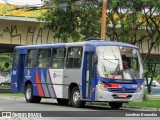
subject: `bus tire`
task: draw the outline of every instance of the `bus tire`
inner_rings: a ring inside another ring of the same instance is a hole
[[[119,102],[109,102],[109,106],[113,109],[120,109],[118,108],[122,107],[123,103]]]
[[[32,84],[27,84],[26,88],[25,89],[25,98],[28,103],[39,103],[41,101],[41,97],[37,96],[34,96],[33,93],[33,88]]]
[[[57,101],[59,105],[68,105],[68,99],[65,99],[57,98]]]
[[[71,98],[71,102],[72,106],[77,108],[84,107],[85,106],[85,102],[81,100],[80,96],[80,92],[78,87],[77,86],[72,89]]]

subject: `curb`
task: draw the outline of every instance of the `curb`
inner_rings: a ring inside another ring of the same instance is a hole
[[[156,108],[150,108],[137,106],[133,107],[132,105],[132,107],[128,106],[124,106],[122,107],[126,108],[139,109],[144,109],[150,111],[160,111],[160,109]]]
[[[160,98],[160,94],[153,94],[151,95],[147,95],[148,98]]]
[[[1,89],[0,87],[0,93],[11,93],[11,89]]]
[[[26,97],[22,97],[10,96],[0,96],[0,98],[6,100],[19,101],[26,101],[25,98]],[[57,103],[57,100],[52,98],[51,99],[43,98],[42,98],[41,102],[55,103]]]

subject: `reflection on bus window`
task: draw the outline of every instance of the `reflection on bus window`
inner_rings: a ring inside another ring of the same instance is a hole
[[[36,67],[36,63],[37,59],[38,50],[28,50],[27,63],[27,67],[30,67],[28,68],[32,67]]]
[[[58,49],[53,49],[53,55],[52,64],[51,68],[56,69],[63,69],[64,67],[65,53],[66,52],[65,48],[56,48]]]
[[[135,49],[130,48],[126,47],[120,47],[120,51],[122,56],[123,67],[124,73],[124,79],[137,79],[142,77],[141,75],[140,77],[142,70],[141,72],[140,67],[139,65],[140,61],[138,61],[138,56],[139,58],[137,50]]]
[[[83,48],[81,47],[71,47],[69,48],[68,49],[68,53],[67,57],[66,68],[80,68],[81,66],[82,56],[82,52]]]
[[[142,67],[140,67],[139,63],[141,63],[139,53],[138,55],[138,50],[134,48],[125,47],[111,46],[99,46],[101,47],[97,47],[96,51],[98,56],[98,67],[97,65],[98,72],[100,76],[101,77],[105,77],[115,79],[126,79],[130,80],[135,79],[142,79],[143,77],[142,72],[143,74],[143,70]]]
[[[41,49],[39,50],[38,63],[38,67],[41,68],[48,68],[50,65],[51,49]]]

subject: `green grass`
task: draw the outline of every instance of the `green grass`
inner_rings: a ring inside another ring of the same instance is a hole
[[[0,93],[0,98],[2,96],[6,97],[7,96],[20,97],[24,97],[24,94],[22,93],[14,94],[16,93]]]
[[[150,98],[150,99],[142,101],[143,102],[132,102],[126,103],[123,105],[127,106],[134,107],[136,106],[137,107],[141,107],[154,108],[160,109],[160,99],[156,98]]]

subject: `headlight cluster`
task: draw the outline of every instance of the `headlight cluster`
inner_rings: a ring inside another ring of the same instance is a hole
[[[105,84],[100,81],[98,81],[98,86],[103,90],[108,91],[107,86],[106,88]]]
[[[109,89],[107,88],[115,89],[123,87],[119,84],[113,83],[103,83],[100,81],[98,81],[98,86],[103,90],[107,91]]]

